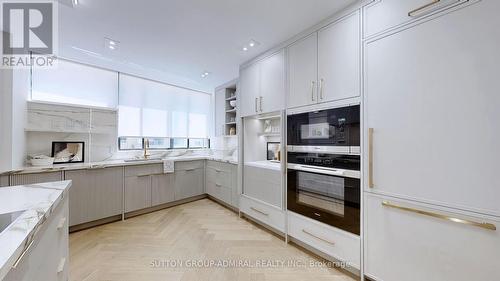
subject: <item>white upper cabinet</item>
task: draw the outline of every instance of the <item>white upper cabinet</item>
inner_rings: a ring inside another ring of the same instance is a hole
[[[215,135],[216,137],[225,135],[225,106],[226,90],[227,89],[223,88],[215,92]]]
[[[259,105],[260,113],[266,113],[284,109],[285,93],[285,59],[284,50],[280,50],[279,52],[274,54],[260,62],[260,88]]]
[[[360,96],[360,20],[359,11],[357,11],[322,29],[318,33],[318,56],[319,102],[325,102],[343,99]]]
[[[288,102],[288,108],[290,108],[312,104],[316,103],[318,99],[317,66],[317,33],[313,33],[307,37],[295,43],[288,47],[288,81],[289,85]]]
[[[241,117],[254,115],[258,113],[258,97],[260,93],[259,87],[260,87],[260,68],[258,63],[254,63],[240,70],[240,85],[239,98],[241,105]]]
[[[500,18],[496,15],[500,8],[500,1],[480,1],[474,4],[384,38],[368,42],[365,49],[365,106],[364,119],[366,128],[373,128],[372,173],[373,189],[367,186],[366,190],[408,198],[471,211],[500,216],[500,178],[498,174],[499,144],[500,96],[498,92],[500,81],[498,77],[500,34]],[[366,177],[371,178],[368,165]],[[370,151],[367,144],[365,151]],[[365,144],[370,143],[366,137]]]
[[[396,26],[410,22],[423,16],[428,15],[436,11],[458,4],[469,1],[467,0],[443,0],[439,1],[427,0],[375,0],[364,7],[365,24],[364,28],[365,38],[376,34]]]
[[[284,109],[285,91],[285,62],[284,49],[270,56],[241,69],[240,74],[240,90],[241,112],[242,117],[271,112]]]

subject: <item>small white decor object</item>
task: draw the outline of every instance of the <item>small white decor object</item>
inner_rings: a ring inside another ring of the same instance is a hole
[[[272,131],[272,125],[271,120],[265,120],[264,125],[264,133],[271,133]]]
[[[235,108],[236,106],[236,100],[233,100],[229,102],[232,107]]]
[[[55,158],[43,155],[36,155],[38,156],[33,156],[31,160],[30,161],[33,166],[48,166],[53,165],[54,159]]]

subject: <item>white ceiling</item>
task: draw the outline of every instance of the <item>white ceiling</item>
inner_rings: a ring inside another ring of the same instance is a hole
[[[207,92],[213,92],[215,87],[237,77],[240,64],[284,41],[319,22],[355,1],[349,0],[163,0],[79,0],[79,5],[73,9],[68,5],[60,5],[59,24],[59,56],[79,61]],[[118,51],[107,50],[104,45],[104,36],[121,42]],[[254,39],[261,44],[247,52],[243,52],[242,48],[250,39]],[[200,78],[204,70],[212,73],[206,78]]]

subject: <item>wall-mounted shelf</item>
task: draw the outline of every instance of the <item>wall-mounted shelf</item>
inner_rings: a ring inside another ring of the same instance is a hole
[[[272,132],[268,133],[258,133],[259,136],[264,137],[277,137],[281,136],[281,133],[279,132]]]
[[[236,108],[231,109],[227,110],[226,109],[226,113],[236,113],[237,112]]]
[[[226,101],[236,100],[236,95],[226,98]]]
[[[237,102],[237,97],[236,93],[237,89],[237,80],[234,80],[216,89],[215,99],[216,131],[216,136],[233,136],[237,135],[237,124],[238,108],[231,106],[231,102]]]

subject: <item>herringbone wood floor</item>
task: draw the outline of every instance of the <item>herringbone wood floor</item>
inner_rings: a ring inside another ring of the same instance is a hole
[[[216,281],[229,280],[284,280],[288,281],[295,280],[355,280],[336,269],[322,266],[310,266],[310,261],[321,261],[290,244],[286,244],[279,238],[243,219],[233,212],[207,199],[193,202],[118,222],[70,234],[70,281],[126,281],[173,280],[212,280]],[[210,268],[194,267],[188,263],[197,262],[226,262],[239,260],[245,262],[243,266],[237,267],[224,265]],[[295,261],[297,266],[275,266],[277,261]],[[267,266],[250,266],[259,262]],[[177,267],[174,263],[167,264],[166,261],[177,261]]]

